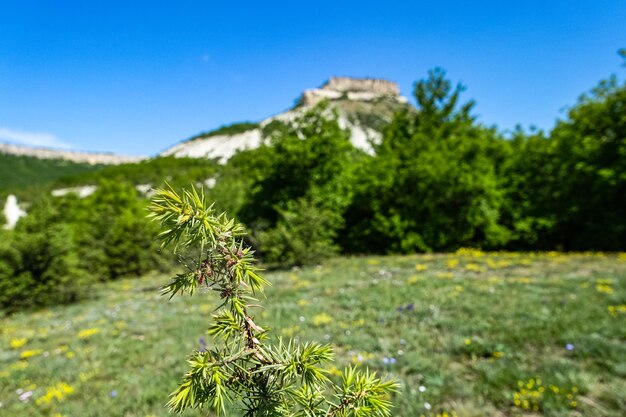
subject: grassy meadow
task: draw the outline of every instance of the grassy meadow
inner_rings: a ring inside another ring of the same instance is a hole
[[[626,255],[487,253],[463,249],[456,254],[373,257],[335,258],[318,267],[265,273],[272,284],[255,321],[273,328],[276,336],[332,343],[338,357],[330,373],[336,375],[345,365],[356,364],[399,379],[403,391],[394,398],[396,416],[626,416]],[[187,368],[185,360],[192,349],[200,349],[212,310],[217,305],[213,293],[167,299],[158,292],[169,277],[157,274],[104,284],[85,302],[0,318],[0,416],[166,416],[164,404]],[[196,411],[184,415],[207,415]]]

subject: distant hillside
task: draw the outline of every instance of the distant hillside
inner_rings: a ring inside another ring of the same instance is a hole
[[[75,176],[98,170],[103,166],[85,163],[78,163],[61,159],[41,159],[33,156],[15,155],[0,152],[0,195],[12,193],[18,193],[25,188],[29,187],[46,185],[51,184],[62,178]]]
[[[144,159],[144,157],[120,155],[111,153],[97,152],[88,152],[35,147],[23,146],[6,143],[0,143],[0,153],[22,156],[28,156],[35,157],[39,159],[59,159],[79,163],[84,163],[94,165],[110,165],[133,162],[137,162]]]
[[[274,120],[290,121],[322,101],[328,101],[330,108],[337,111],[340,126],[351,131],[351,140],[354,146],[367,152],[372,152],[372,144],[380,140],[383,127],[391,120],[394,112],[411,107],[405,97],[401,96],[397,84],[390,81],[378,79],[360,79],[345,77],[333,77],[320,88],[305,90],[295,107],[257,123],[244,122],[223,126],[215,130],[196,135],[163,151],[160,155],[167,156],[216,159],[225,163],[237,150],[257,148],[263,140],[262,128]]]
[[[158,157],[144,160],[139,162],[107,166],[95,171],[61,179],[54,185],[58,187],[72,187],[97,184],[100,180],[122,180],[134,185],[157,187],[163,185],[165,181],[171,184],[187,185],[198,182],[203,182],[214,176],[219,165],[213,160],[189,158]]]

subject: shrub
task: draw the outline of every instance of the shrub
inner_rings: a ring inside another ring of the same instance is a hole
[[[86,293],[88,283],[93,279],[80,268],[74,237],[71,228],[66,224],[59,222],[59,212],[51,205],[49,200],[41,200],[31,208],[30,214],[20,221],[14,231],[6,232],[0,250],[0,308],[9,311],[30,307],[50,305],[75,301]]]
[[[343,219],[339,214],[308,199],[302,198],[295,201],[288,202],[286,210],[279,210],[279,220],[274,228],[259,233],[258,243],[265,261],[271,264],[277,264],[283,266],[298,266],[315,264],[337,253],[339,248],[334,242]]]

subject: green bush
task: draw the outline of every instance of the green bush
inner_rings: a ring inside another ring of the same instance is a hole
[[[323,103],[288,124],[276,123],[264,130],[270,142],[261,148],[236,157],[232,164],[252,167],[242,172],[251,173],[252,178],[247,199],[238,214],[240,219],[252,229],[252,241],[266,261],[283,266],[311,264],[337,252],[336,236],[342,225],[343,213],[351,201],[354,178],[354,163],[364,155],[350,144],[349,133],[340,128],[335,115]]]
[[[94,278],[81,269],[73,233],[69,226],[59,221],[60,215],[49,200],[41,200],[31,208],[30,214],[20,221],[14,231],[4,233],[0,250],[0,307],[7,311],[11,311],[31,307],[73,302],[86,294],[89,285]]]
[[[132,185],[124,182],[101,180],[95,193],[86,198],[71,201],[67,210],[71,214],[65,220],[73,226],[80,246],[79,251],[84,269],[96,272],[100,280],[107,280],[132,275],[140,275],[163,265],[161,259],[155,255],[157,246],[153,237],[156,230],[155,225],[146,219],[147,202]]]
[[[286,210],[279,210],[279,220],[273,228],[259,233],[257,242],[264,260],[270,264],[284,266],[297,266],[318,264],[323,260],[337,253],[339,248],[335,241],[339,229],[343,220],[340,214],[317,204],[309,199],[302,198],[297,200],[288,202]]]
[[[453,88],[442,70],[430,71],[428,78],[416,83],[415,90],[418,112],[399,112],[385,131],[382,141],[375,149],[376,156],[369,158],[360,166],[354,199],[346,215],[347,239],[343,242],[346,249],[356,252],[401,252],[453,250],[462,246],[495,247],[506,244],[510,232],[500,223],[501,208],[504,203],[504,194],[497,175],[497,161],[502,151],[500,138],[495,131],[476,124],[470,113],[473,106],[471,101],[462,105],[458,103],[462,87]]]

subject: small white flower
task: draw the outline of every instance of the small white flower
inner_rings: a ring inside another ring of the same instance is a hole
[[[304,322],[305,321],[305,317],[304,316],[300,316],[299,318],[300,322]]]
[[[421,391],[422,393],[426,391],[426,387],[422,385],[421,386],[420,385],[418,389],[420,393]]]
[[[426,402],[424,403],[424,407],[426,410],[430,410],[432,407],[430,403]]]
[[[27,392],[23,392],[19,397],[20,401],[24,402],[28,401],[28,400],[33,394],[33,392],[31,391],[25,391]]]

